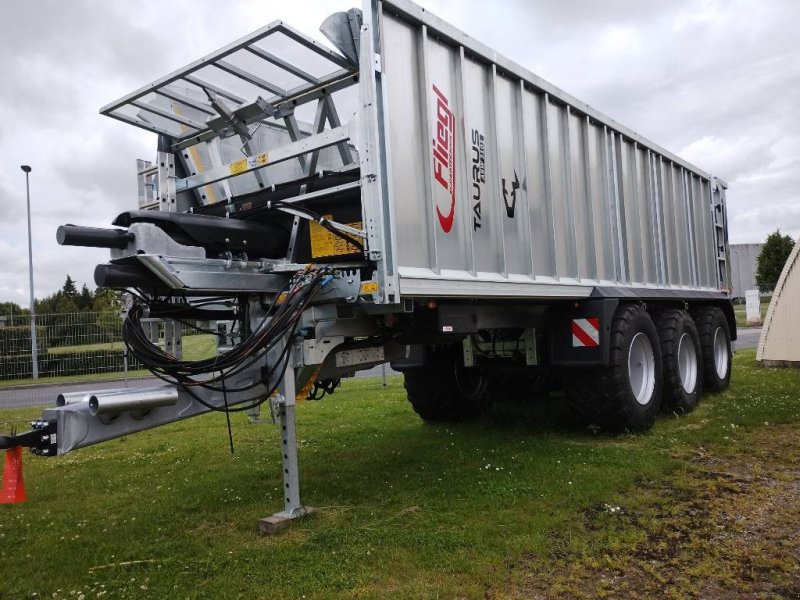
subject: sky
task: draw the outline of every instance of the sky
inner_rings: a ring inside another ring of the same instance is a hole
[[[777,228],[796,239],[800,232],[800,2],[793,0],[677,0],[646,2],[639,0],[422,0],[421,5],[475,38],[609,116],[728,183],[729,236],[732,243],[759,242]],[[328,14],[360,5],[359,0],[297,0],[293,2],[188,0],[104,2],[100,0],[30,0],[5,5],[0,23],[0,216],[0,300],[28,305],[28,276],[25,177],[19,165],[30,164],[34,286],[38,298],[60,289],[66,275],[93,288],[93,266],[108,259],[107,251],[57,246],[54,233],[61,223],[107,227],[119,212],[137,208],[135,159],[155,157],[156,140],[153,134],[99,115],[98,108],[278,18],[327,44],[317,29]]]

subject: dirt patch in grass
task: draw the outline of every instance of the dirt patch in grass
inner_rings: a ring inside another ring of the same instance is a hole
[[[764,426],[745,434],[736,442],[736,452],[698,448],[692,456],[682,457],[683,465],[672,477],[658,484],[645,481],[618,503],[593,507],[583,513],[586,551],[560,551],[561,541],[554,538],[552,555],[542,562],[541,557],[523,560],[512,576],[513,582],[499,597],[549,598],[556,597],[587,598],[800,598],[800,426]]]

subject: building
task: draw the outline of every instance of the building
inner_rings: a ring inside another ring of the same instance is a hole
[[[733,298],[744,299],[746,290],[757,288],[755,277],[757,265],[757,258],[763,246],[763,243],[751,243],[749,244],[730,244],[730,250],[732,293]]]

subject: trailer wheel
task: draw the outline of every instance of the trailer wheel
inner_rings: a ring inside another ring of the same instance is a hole
[[[731,374],[732,358],[729,324],[722,310],[716,307],[704,307],[696,311],[695,316],[700,342],[700,346],[703,362],[703,388],[707,391],[715,393],[725,390],[729,387]]]
[[[661,348],[655,325],[645,309],[638,305],[622,305],[616,311],[611,325],[609,366],[600,370],[571,374],[565,378],[564,385],[567,398],[572,407],[577,409],[584,419],[611,431],[645,431],[651,427],[661,407],[662,383],[662,359]]]
[[[665,408],[675,413],[690,413],[696,406],[701,393],[703,375],[699,335],[693,319],[687,311],[671,308],[660,313],[656,320],[662,353],[663,367],[663,396],[662,401]]]
[[[452,352],[436,352],[430,365],[404,370],[404,386],[413,409],[423,420],[432,422],[455,421],[463,421],[473,419],[481,415],[489,405],[488,380],[474,369],[467,369],[458,365],[456,354]]]

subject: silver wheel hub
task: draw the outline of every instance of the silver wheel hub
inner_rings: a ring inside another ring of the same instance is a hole
[[[652,399],[655,387],[655,359],[652,345],[646,334],[640,332],[634,335],[629,348],[628,365],[628,374],[632,392],[637,402],[643,406],[648,404]]]
[[[721,379],[725,378],[727,374],[729,366],[728,343],[727,336],[723,328],[717,327],[714,333],[713,348],[714,363],[717,376]]]
[[[697,349],[693,339],[689,334],[683,333],[678,341],[677,360],[678,373],[683,390],[688,394],[694,393],[696,387],[698,376],[698,370]]]

